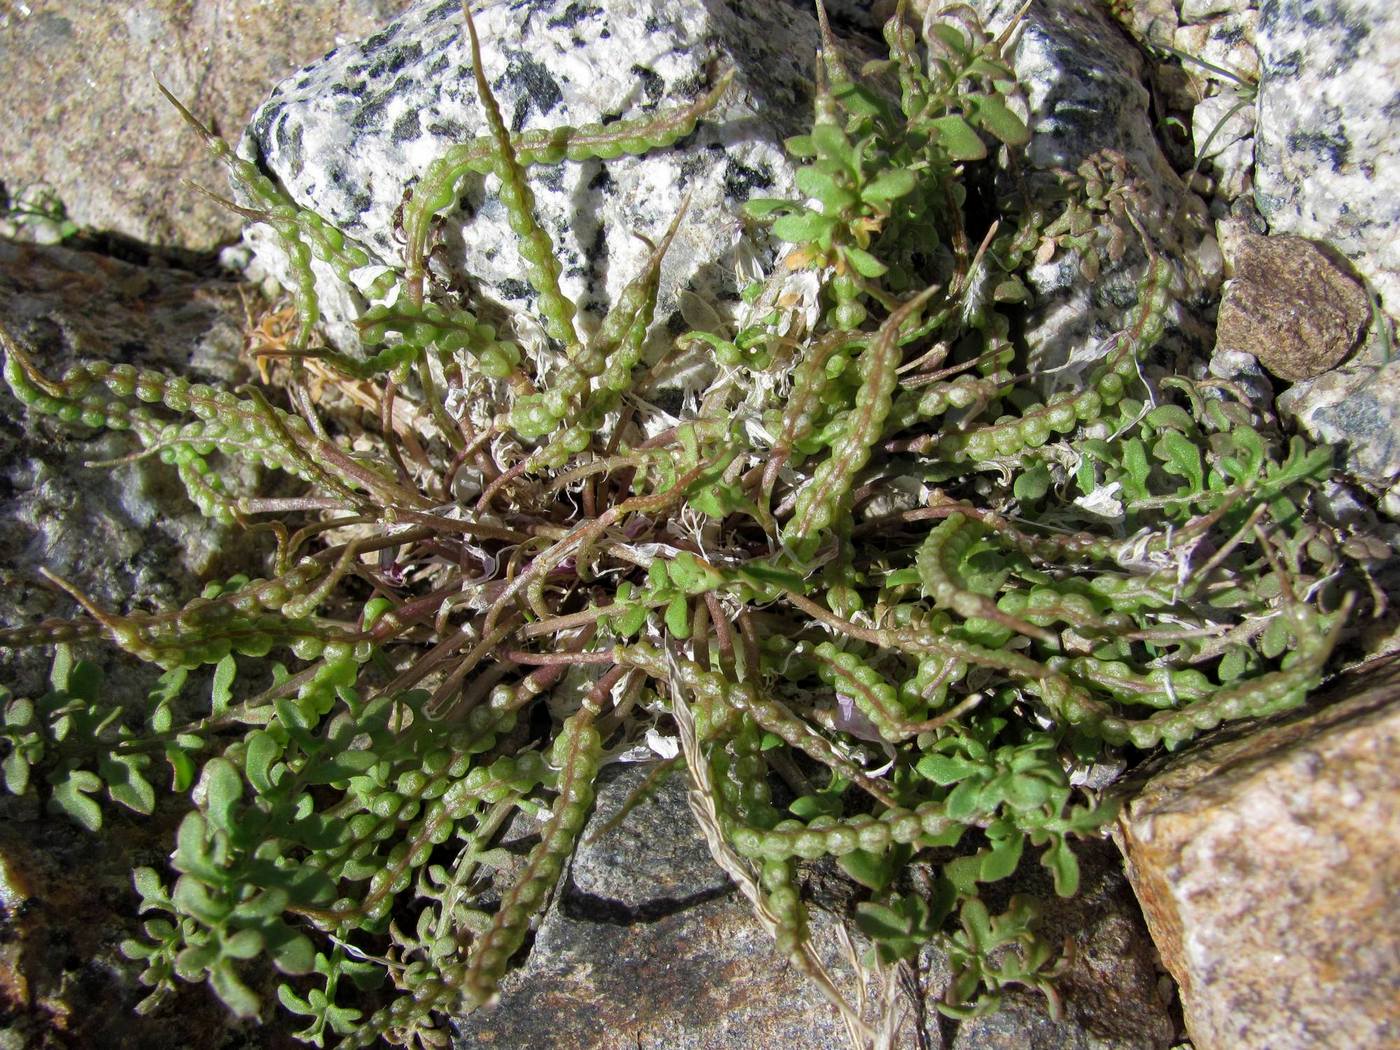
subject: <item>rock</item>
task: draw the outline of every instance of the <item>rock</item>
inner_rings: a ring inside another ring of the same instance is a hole
[[[1178,273],[1173,290],[1179,298],[1200,299],[1213,293],[1213,280],[1192,267],[1205,230],[1199,219],[1201,203],[1187,192],[1156,141],[1140,51],[1112,23],[1102,4],[1089,0],[1048,0],[1031,5],[1009,57],[1025,91],[1033,137],[1025,156],[1031,168],[1043,173],[1059,169],[1073,172],[1090,162],[1105,176],[1126,169],[1128,206],[1168,256],[1188,263],[1186,272]],[[1139,236],[1125,217],[1099,216],[1099,229],[1122,228],[1127,251],[1120,260],[1109,257],[1090,268],[1078,251],[1061,251],[1029,273],[1038,300],[1025,329],[1034,368],[1057,369],[1070,359],[1078,369],[1107,353],[1110,338],[1126,324],[1138,299],[1137,285],[1147,268]],[[982,0],[976,5],[993,32],[1000,31],[1024,5],[1014,0]],[[1188,313],[1174,305],[1169,316],[1178,329],[1196,329]],[[1074,382],[1074,371],[1058,372],[1061,382]],[[1031,185],[1044,187],[1043,174]]]
[[[1341,363],[1354,350],[1372,315],[1366,290],[1318,244],[1298,237],[1245,235],[1235,245],[1234,279],[1228,284],[1218,313],[1217,348],[1252,353],[1271,374],[1290,382],[1313,378]]]
[[[1157,46],[1170,45],[1180,20],[1176,0],[1110,0],[1108,6],[1115,17],[1138,39]]]
[[[1230,732],[1173,760],[1147,783],[1119,820],[1129,875],[1166,966],[1180,984],[1187,1026],[1197,1050],[1290,1050],[1326,1046],[1380,1047],[1400,1044],[1400,928],[1392,900],[1400,878],[1400,827],[1395,818],[1400,727],[1400,666],[1392,662],[1389,671],[1338,684],[1332,707],[1315,700],[1307,713],[1247,735]]]
[[[1196,156],[1202,159],[1201,171],[1215,172],[1215,194],[1228,202],[1239,198],[1251,188],[1254,163],[1254,130],[1257,112],[1252,102],[1244,104],[1237,94],[1227,92],[1206,97],[1192,109],[1192,132]]]
[[[590,843],[586,837],[614,815],[646,774],[645,768],[614,766],[605,769],[594,816],[553,905],[541,923],[526,965],[506,976],[498,1005],[474,1012],[458,1023],[459,1047],[567,1046],[579,1050],[609,1050],[621,1046],[665,1047],[673,1050],[749,1050],[760,1045],[839,1050],[848,1046],[842,1025],[814,987],[779,958],[745,902],[712,860],[686,804],[684,775],[668,778],[616,828]]]
[[[692,101],[710,88],[724,68],[735,69],[734,85],[693,136],[674,147],[642,157],[534,168],[529,172],[538,220],[551,237],[565,270],[560,284],[595,324],[650,252],[636,234],[657,238],[672,221],[686,192],[692,195],[687,217],[662,269],[658,330],[674,311],[678,291],[687,287],[711,301],[735,295],[734,247],[741,230],[736,207],[753,195],[794,196],[793,167],[782,146],[782,138],[807,128],[812,111],[808,91],[819,36],[812,10],[788,4],[734,4],[697,0],[660,4],[642,0],[533,0],[482,6],[476,13],[484,66],[507,123],[517,130],[631,117]],[[297,201],[333,222],[387,264],[402,263],[393,218],[407,188],[449,145],[486,133],[457,0],[419,3],[375,35],[342,49],[280,85],[256,114],[239,150],[261,160]],[[445,216],[446,258],[456,276],[471,275],[484,297],[538,315],[493,179],[470,177],[461,188],[463,209]],[[330,320],[353,319],[355,303],[326,300]],[[345,324],[331,328],[338,345],[354,345],[354,331]],[[259,240],[260,251],[278,271],[277,253]]]
[[[1247,90],[1259,77],[1259,60],[1255,44],[1259,19],[1259,12],[1249,7],[1242,7],[1200,23],[1180,26],[1175,35],[1172,46],[1193,58],[1208,62],[1234,75],[1234,79],[1222,76],[1189,60],[1183,60],[1182,65],[1188,76],[1198,84],[1225,83]]]
[[[359,0],[271,5],[258,0],[230,0],[218,3],[110,3],[99,0],[32,0],[24,4],[5,4],[0,15],[0,79],[6,86],[7,119],[0,128],[0,177],[13,192],[38,181],[52,185],[78,225],[114,232],[148,243],[206,249],[237,236],[244,220],[179,184],[184,176],[215,189],[227,182],[223,168],[206,157],[202,144],[155,89],[158,77],[202,119],[224,130],[240,128],[270,83],[341,41],[369,31],[401,6],[400,0]]]
[[[1237,6],[1237,0],[1181,0],[1179,13],[1182,24],[1193,24],[1205,21],[1214,16],[1229,13]]]
[[[1261,69],[1256,184],[1257,203],[1272,231],[1327,241],[1345,254],[1375,287],[1391,317],[1400,317],[1400,208],[1400,139],[1395,134],[1396,113],[1395,86],[1400,74],[1400,8],[1386,0],[1342,0],[1324,5],[1291,1],[1263,4],[1257,39]]]
[[[458,1021],[459,1046],[564,1046],[584,1050],[632,1046],[734,1050],[784,1045],[812,1050],[850,1046],[835,1013],[804,977],[781,963],[743,898],[714,864],[688,809],[684,774],[671,776],[617,825],[592,840],[588,837],[614,817],[648,771],[633,765],[604,769],[596,810],[555,901],[541,922],[527,962],[503,980],[501,1002]],[[1084,874],[1080,895],[1069,901],[1057,900],[1042,869],[1034,865],[1005,892],[1033,892],[1047,901],[1045,927],[1052,940],[1074,939],[1076,959],[1061,981],[1067,1017],[1052,1021],[1040,994],[1010,992],[1002,1008],[988,1017],[964,1023],[954,1045],[959,1050],[985,1050],[996,1046],[1088,1050],[1162,1050],[1175,1032],[1158,990],[1155,957],[1113,848],[1099,841],[1079,849]],[[838,919],[829,909],[812,907],[812,930],[817,948],[843,988],[849,974],[835,937]],[[834,899],[835,871],[816,864],[808,869],[808,896]],[[909,1020],[894,1045],[921,1045]],[[932,957],[928,967],[934,977],[947,967]]]
[[[1074,843],[1082,874],[1078,895],[1068,899],[1057,898],[1045,869],[1028,863],[1003,886],[994,886],[994,893],[1031,893],[1045,905],[1040,932],[1051,943],[1073,942],[1073,960],[1056,985],[1064,1005],[1064,1017],[1057,1021],[1047,1013],[1042,995],[1022,989],[1007,994],[997,1012],[962,1022],[951,1050],[1165,1050],[1175,1042],[1176,1025],[1171,1016],[1169,991],[1164,995],[1157,955],[1123,871],[1121,857],[1109,841],[1097,840]]]
[[[237,1024],[205,985],[181,985],[176,996],[154,1015],[138,1015],[134,1008],[149,992],[136,979],[143,968],[120,955],[120,941],[142,935],[131,871],[136,865],[162,865],[171,848],[180,811],[162,806],[152,818],[127,819],[110,806],[104,835],[93,836],[66,819],[42,815],[33,796],[17,798],[0,793],[0,1047],[28,1050],[59,1050],[70,1047],[100,1047],[120,1050],[289,1050],[302,1046],[278,1025]]]
[[[86,462],[125,458],[135,444],[125,435],[64,426],[52,418],[32,415],[0,383],[0,516],[11,525],[0,538],[0,623],[8,626],[76,613],[72,600],[36,578],[41,565],[74,582],[102,606],[121,610],[134,600],[168,606],[193,596],[197,580],[243,562],[249,547],[240,534],[204,519],[187,499],[174,471],[152,457],[107,468],[88,468]],[[77,359],[98,358],[185,371],[205,381],[233,380],[245,375],[238,358],[245,318],[235,283],[158,267],[140,266],[87,252],[0,241],[0,325],[31,350],[42,367],[56,376]],[[7,685],[32,689],[47,671],[49,654],[39,650],[5,654]]]
[[[1293,418],[1315,441],[1343,446],[1347,471],[1358,481],[1383,493],[1382,509],[1393,518],[1400,518],[1400,429],[1400,361],[1378,363],[1369,357],[1358,364],[1326,373],[1309,382],[1296,384],[1278,397],[1278,409]]]

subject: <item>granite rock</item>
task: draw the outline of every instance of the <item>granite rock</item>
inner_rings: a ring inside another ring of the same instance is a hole
[[[1229,13],[1237,7],[1237,0],[1181,0],[1179,7],[1179,14],[1182,24],[1192,24],[1206,21],[1214,16]]]
[[[1215,17],[1195,24],[1183,25],[1176,31],[1172,46],[1188,55],[1221,68],[1234,75],[1236,79],[1224,78],[1196,63],[1183,60],[1183,66],[1189,78],[1202,85],[1213,81],[1230,83],[1241,86],[1253,83],[1259,77],[1259,59],[1255,44],[1259,21],[1259,12],[1252,7],[1241,6]]]
[[[1288,382],[1313,378],[1341,363],[1356,347],[1372,316],[1366,290],[1320,245],[1302,238],[1287,236],[1263,237],[1248,235],[1239,240],[1234,251],[1234,279],[1227,285],[1218,316],[1217,349],[1251,352],[1270,373]]]
[[[551,237],[564,269],[560,286],[581,305],[583,326],[596,323],[650,251],[637,234],[656,237],[668,226],[688,192],[690,209],[662,269],[658,329],[674,311],[678,290],[688,287],[711,301],[735,295],[734,248],[741,231],[736,207],[753,195],[793,196],[793,167],[782,146],[783,138],[805,128],[812,109],[807,91],[818,40],[815,17],[805,6],[696,0],[659,4],[644,0],[529,0],[476,5],[485,71],[508,125],[518,130],[632,117],[694,100],[728,67],[735,70],[734,85],[696,133],[673,148],[641,157],[533,169],[529,174],[539,222]],[[457,0],[420,3],[379,32],[339,51],[281,84],[254,117],[239,149],[267,166],[295,200],[336,224],[388,265],[402,262],[393,220],[406,189],[447,146],[485,133]],[[455,277],[469,276],[485,298],[531,313],[533,295],[493,179],[472,177],[460,187],[462,208],[445,216],[445,258]],[[328,298],[325,311],[331,321],[354,319],[356,304]],[[350,325],[331,326],[332,338],[343,347],[355,343]],[[258,250],[278,273],[278,252],[264,240]]]
[[[1314,441],[1342,446],[1347,471],[1365,486],[1383,493],[1382,509],[1393,518],[1400,518],[1400,361],[1379,362],[1369,353],[1353,366],[1334,369],[1310,381],[1298,383],[1279,396],[1278,409],[1292,418]]]
[[[1400,664],[1341,684],[1324,700],[1252,734],[1229,731],[1173,760],[1146,784],[1119,820],[1128,871],[1165,964],[1180,986],[1188,1029],[1197,1050],[1297,1050],[1321,1046],[1382,1047],[1400,1043],[1400,931],[1392,900],[1400,878],[1400,823],[1396,821],[1397,757],[1400,753]]]
[[[203,250],[237,237],[244,220],[179,183],[185,177],[215,189],[226,184],[225,169],[207,157],[202,144],[161,96],[154,83],[158,77],[202,119],[225,132],[240,128],[270,84],[345,39],[362,35],[403,7],[402,0],[352,0],[269,4],[259,0],[221,0],[217,3],[172,2],[110,3],[103,0],[31,0],[27,3],[0,5],[0,79],[6,86],[6,120],[0,124],[0,177],[13,191],[39,181],[53,186],[78,225],[113,232],[144,242]]]
[[[1231,91],[1203,98],[1192,110],[1192,133],[1196,156],[1201,160],[1201,170],[1214,176],[1214,194],[1228,202],[1238,199],[1252,188],[1254,161],[1254,130],[1257,117],[1257,108]]]
[[[1400,316],[1400,206],[1400,139],[1394,132],[1400,116],[1400,9],[1388,0],[1337,0],[1327,5],[1293,0],[1272,0],[1262,5],[1257,41],[1261,66],[1255,198],[1272,231],[1328,241],[1348,257],[1376,289],[1391,317]]]

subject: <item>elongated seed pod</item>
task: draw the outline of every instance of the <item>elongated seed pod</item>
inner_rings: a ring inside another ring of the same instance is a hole
[[[542,908],[559,877],[591,807],[602,744],[598,731],[591,725],[592,712],[584,708],[567,719],[554,744],[554,763],[559,767],[557,795],[548,818],[540,832],[540,841],[530,852],[519,878],[504,895],[488,930],[475,942],[463,979],[463,995],[471,1005],[480,1005],[493,998],[511,957],[523,942],[532,916]]]
[[[1139,286],[1139,304],[1136,316],[1126,331],[1120,333],[1112,353],[1091,372],[1083,389],[1078,392],[1062,392],[1045,403],[1025,410],[1019,417],[1008,417],[983,427],[943,434],[931,443],[934,453],[956,459],[983,461],[1044,445],[1054,433],[1070,433],[1080,424],[1097,419],[1104,407],[1117,403],[1124,395],[1125,383],[1137,376],[1140,359],[1161,339],[1170,298],[1171,266],[1157,254],[1150,253],[1148,270]]]
[[[937,287],[930,287],[893,312],[860,356],[860,381],[854,409],[839,440],[833,446],[831,456],[819,465],[812,478],[799,493],[792,518],[784,529],[783,538],[785,545],[803,558],[810,557],[854,483],[855,477],[868,461],[873,447],[881,437],[885,420],[889,413],[902,349],[899,339],[900,328],[937,292]]]
[[[574,353],[580,342],[573,322],[578,307],[561,291],[558,282],[561,271],[551,238],[539,225],[534,214],[534,197],[483,69],[480,45],[469,5],[463,8],[469,38],[473,68],[479,99],[496,146],[494,170],[501,182],[499,195],[509,217],[509,224],[519,240],[519,252],[526,265],[527,278],[537,294],[547,333]]]
[[[714,108],[733,80],[733,70],[726,71],[711,90],[691,103],[650,114],[607,124],[591,123],[580,126],[526,131],[510,138],[511,150],[521,167],[642,154],[671,145],[692,132],[702,116]],[[433,216],[454,204],[457,184],[469,173],[484,174],[493,170],[498,144],[494,136],[485,136],[451,148],[429,165],[403,210],[405,283],[411,299],[422,300],[426,249]]]

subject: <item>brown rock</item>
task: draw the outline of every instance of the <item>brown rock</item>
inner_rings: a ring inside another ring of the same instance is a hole
[[[1376,1047],[1400,1045],[1400,925],[1393,896],[1400,885],[1400,766],[1400,663],[1344,685],[1338,704],[1242,739],[1223,739],[1180,757],[1151,779],[1119,820],[1129,874],[1165,964],[1180,984],[1187,1025],[1198,1050],[1298,1050],[1316,1047]]]
[[[179,184],[186,177],[223,194],[227,174],[207,156],[199,140],[155,89],[158,77],[202,120],[234,139],[253,110],[281,78],[345,40],[364,36],[405,6],[397,0],[271,4],[256,0],[201,3],[185,0],[111,4],[102,0],[32,0],[25,4],[0,4],[0,83],[5,84],[6,118],[0,125],[0,175],[12,191],[39,180],[53,186],[78,225],[123,234],[148,243],[204,249],[237,236],[244,220]]]
[[[1235,249],[1234,278],[1228,285],[1218,313],[1217,349],[1245,351],[1255,356],[1270,373],[1289,382],[1310,379],[1336,366],[1354,349],[1371,316],[1369,300],[1362,286],[1317,243],[1295,236],[1266,237],[1250,234],[1241,237]]]

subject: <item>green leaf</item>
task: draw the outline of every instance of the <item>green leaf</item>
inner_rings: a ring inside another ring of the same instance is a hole
[[[1077,892],[1080,876],[1080,870],[1076,856],[1062,836],[1055,836],[1041,857],[1041,863],[1052,872],[1056,893],[1061,897],[1071,897]]]
[[[22,795],[27,792],[30,780],[31,764],[19,750],[14,750],[9,753],[0,764],[5,782],[6,790],[15,795]]]
[[[102,814],[99,805],[89,796],[102,789],[102,781],[95,773],[85,770],[58,770],[49,777],[52,788],[49,804],[50,808],[63,813],[90,832],[100,831],[102,824]]]
[[[907,169],[895,169],[883,173],[865,185],[861,190],[861,198],[868,203],[883,204],[907,195],[915,189],[917,182],[915,175]]]
[[[970,53],[970,46],[964,33],[954,25],[948,22],[937,22],[929,27],[931,34],[943,47],[956,56],[965,57]]]
[[[965,901],[960,909],[960,920],[973,946],[984,956],[997,946],[992,924],[987,907],[980,899],[974,897]]]
[[[799,797],[790,804],[789,809],[793,814],[805,821],[817,816],[840,817],[843,808],[839,796],[829,793],[823,792]]]
[[[315,950],[310,938],[300,934],[294,934],[281,943],[270,949],[270,957],[279,971],[286,974],[302,974],[311,972],[314,964]]]
[[[755,219],[764,219],[780,211],[789,211],[801,206],[797,202],[783,199],[760,198],[747,201],[742,206],[742,211],[748,216]]]
[[[252,733],[248,738],[245,760],[245,775],[256,793],[263,796],[274,790],[270,775],[272,763],[278,759],[282,752],[282,747],[270,733],[260,730]]]
[[[1169,404],[1163,404],[1149,411],[1145,417],[1145,422],[1155,429],[1172,429],[1187,434],[1195,432],[1196,428],[1195,421],[1187,411],[1179,405]]]
[[[237,769],[230,761],[221,757],[211,759],[205,764],[200,783],[196,790],[202,794],[204,801],[203,808],[211,825],[218,830],[231,833],[235,827],[234,810],[242,798],[244,782]]]
[[[1043,806],[1051,796],[1054,787],[1039,775],[1033,774],[1011,777],[1005,788],[1005,797],[1018,810],[1032,810]]]
[[[817,156],[817,148],[812,135],[799,135],[787,138],[784,143],[786,150],[795,157],[806,159]]]
[[[915,768],[923,776],[941,785],[952,784],[981,771],[982,767],[963,758],[954,755],[930,754],[920,759]]]
[[[1013,493],[1016,499],[1024,503],[1033,504],[1042,499],[1048,491],[1052,480],[1048,466],[1042,462],[1037,462],[1017,476],[1013,486]]]
[[[793,243],[808,243],[816,240],[833,229],[837,222],[836,217],[821,214],[807,210],[782,216],[773,223],[772,230],[774,235],[783,240]]]
[[[1163,462],[1163,467],[1167,472],[1186,479],[1192,493],[1202,492],[1205,487],[1204,475],[1199,447],[1191,439],[1175,431],[1166,431],[1153,447],[1153,455]]]
[[[227,919],[232,909],[228,902],[214,898],[203,883],[189,873],[178,878],[172,896],[172,900],[180,913],[191,916],[206,926],[218,927]]]
[[[221,944],[221,951],[224,956],[244,960],[253,958],[262,952],[265,942],[261,933],[252,929],[241,929],[229,937],[223,940]]]
[[[954,114],[932,120],[931,124],[937,130],[940,144],[945,148],[952,159],[967,161],[980,160],[987,156],[986,147],[979,135],[961,116]]]
[[[231,655],[227,655],[218,662],[214,673],[211,691],[211,713],[215,718],[224,716],[232,697],[232,684],[237,670],[236,659]]]
[[[1023,120],[1008,107],[1001,99],[994,95],[972,95],[967,97],[972,106],[972,118],[976,123],[1002,142],[1010,146],[1023,146],[1030,140],[1030,132]]]
[[[720,573],[688,551],[681,551],[670,561],[669,574],[672,581],[687,595],[696,596],[718,589],[726,582]]]
[[[989,882],[1009,877],[1017,868],[1023,851],[1025,837],[1020,832],[1012,831],[1004,838],[995,842],[992,849],[981,856],[979,880]]]
[[[945,801],[945,813],[955,820],[965,821],[982,811],[983,782],[978,779],[970,779],[962,782],[951,792]]]
[[[689,638],[691,625],[688,602],[684,595],[676,595],[667,605],[664,616],[666,626],[671,635],[679,639]]]
[[[164,751],[172,770],[172,779],[171,790],[178,793],[185,793],[194,782],[198,771],[194,759],[187,751],[176,745],[168,745]]]
[[[843,168],[854,175],[856,171],[855,151],[845,133],[835,124],[823,122],[815,125],[811,134],[811,140],[819,156],[835,161]]]
[[[260,1007],[260,1001],[257,995],[240,980],[230,963],[220,960],[209,971],[209,982],[216,995],[235,1016],[246,1019],[258,1016]]]
[[[1121,451],[1124,474],[1120,479],[1125,502],[1131,504],[1147,499],[1150,495],[1147,485],[1150,469],[1145,446],[1139,438],[1129,438],[1122,442]]]
[[[614,629],[618,634],[624,637],[632,637],[640,631],[645,623],[647,615],[647,609],[640,605],[634,605],[619,615],[612,618]]]
[[[873,891],[879,892],[887,886],[894,876],[896,867],[894,853],[875,854],[865,850],[858,849],[837,858],[838,865],[852,878]]]
[[[840,185],[832,175],[812,166],[804,166],[796,171],[795,180],[798,189],[808,197],[818,199],[823,206],[824,214],[835,215],[855,201],[855,195],[848,189]]]
[[[12,701],[5,707],[4,724],[8,727],[25,727],[31,725],[34,721],[34,706],[32,700],[20,698]]]
[[[108,796],[114,801],[138,813],[149,815],[153,812],[155,803],[155,790],[143,774],[141,767],[149,761],[148,756],[129,754],[125,755],[110,755],[99,758],[98,766],[102,779],[106,781]]]
[[[854,246],[847,246],[842,249],[842,253],[850,267],[863,277],[871,279],[884,275],[889,269],[869,252]]]

